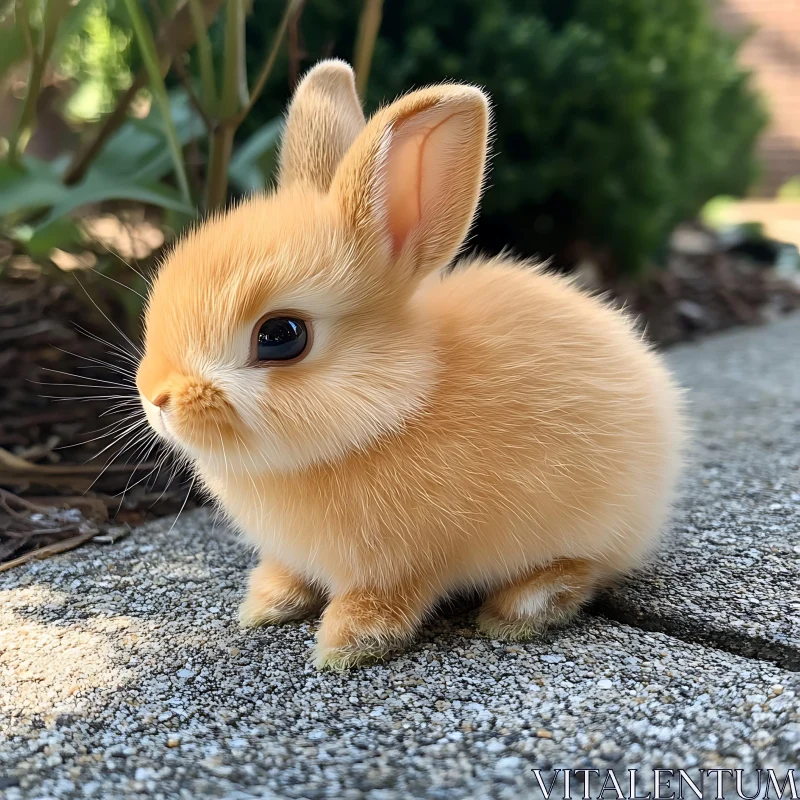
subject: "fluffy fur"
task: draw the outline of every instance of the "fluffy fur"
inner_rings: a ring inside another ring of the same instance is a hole
[[[478,203],[486,156],[489,105],[479,89],[448,84],[410,93],[364,123],[348,65],[329,60],[311,70],[299,87],[288,114],[279,187],[205,223],[178,244],[157,277],[147,309],[146,350],[136,381],[152,427],[192,460],[203,483],[262,555],[240,613],[244,625],[274,623],[313,613],[326,603],[318,638],[317,664],[339,668],[381,655],[409,640],[437,599],[455,590],[478,587],[487,599],[478,623],[492,636],[525,637],[569,617],[601,585],[639,565],[651,550],[667,514],[680,463],[682,432],[679,393],[659,357],[648,348],[625,315],[538,267],[504,257],[470,259],[444,275],[442,271],[461,247]],[[301,314],[313,324],[314,342],[306,359],[288,366],[253,365],[250,350],[253,328],[266,312]]]

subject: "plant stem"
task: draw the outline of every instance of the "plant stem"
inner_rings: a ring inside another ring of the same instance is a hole
[[[153,97],[161,112],[163,128],[172,158],[179,188],[186,203],[191,204],[191,193],[186,173],[182,150],[171,114],[168,96],[162,73],[161,61],[149,26],[138,4],[138,0],[124,0],[137,39],[144,64],[148,71]]]
[[[102,150],[108,140],[124,123],[127,118],[128,109],[138,92],[147,85],[149,78],[148,71],[143,67],[136,75],[132,84],[119,99],[116,106],[109,116],[105,118],[94,137],[87,146],[78,151],[64,177],[64,183],[71,186],[82,179],[97,156]],[[172,60],[193,46],[196,38],[196,29],[191,23],[190,12],[185,5],[162,30],[158,40],[157,48],[161,62],[162,74],[166,73]],[[223,0],[201,0],[204,24],[207,28],[216,16]]]
[[[188,7],[195,36],[202,88],[203,103],[207,113],[213,116],[217,110],[217,90],[211,45],[207,30],[207,24],[199,0],[188,0]]]
[[[233,142],[237,126],[230,121],[226,123],[221,123],[214,131],[211,137],[208,173],[206,177],[206,210],[213,210],[221,207],[226,203],[228,184],[228,170],[233,147]]]
[[[244,0],[228,0],[228,8],[222,94],[220,98],[220,107],[224,116],[212,133],[206,191],[206,210],[212,210],[222,207],[227,199],[228,173],[236,130],[252,108],[264,87],[274,65],[289,22],[302,6],[302,0],[287,0],[284,14],[273,39],[272,47],[253,90],[248,97],[246,93],[246,78],[244,64]]]
[[[300,46],[299,27],[299,14],[295,14],[291,20],[288,27],[288,60],[289,88],[291,93],[293,93],[300,79],[300,66],[302,54]]]
[[[14,5],[15,11],[15,22],[21,32],[24,42],[26,55],[32,60],[35,58],[35,47],[33,39],[33,34],[30,26],[29,7],[27,0],[16,0],[16,2],[11,2],[10,5]]]
[[[35,123],[36,117],[36,107],[44,74],[45,64],[35,54],[31,63],[31,69],[28,83],[28,87],[21,113],[9,142],[9,161],[14,164],[18,163],[29,137],[31,130]]]
[[[251,92],[249,100],[246,105],[239,113],[237,117],[237,126],[250,112],[264,88],[273,68],[290,21],[301,13],[305,0],[287,0],[284,13],[280,23],[273,38],[272,46],[254,87]]]
[[[363,102],[365,97],[374,50],[375,43],[381,22],[383,0],[365,0],[360,18],[354,57],[354,67],[356,75],[356,86],[359,96]]]
[[[221,94],[219,100],[219,110],[222,118],[211,132],[205,202],[207,211],[223,207],[227,198],[229,165],[233,149],[233,142],[238,124],[237,114],[247,102],[247,88],[244,45],[244,22],[245,10],[243,0],[227,0],[224,57]]]
[[[200,99],[197,96],[194,90],[191,77],[188,73],[180,57],[173,61],[173,66],[185,89],[190,103],[201,119],[209,132],[213,129],[213,123]]]
[[[26,96],[19,119],[9,143],[9,160],[13,163],[18,162],[36,120],[36,108],[48,62],[55,42],[59,24],[70,8],[68,0],[47,0],[44,12],[40,51],[36,52],[33,42],[30,27],[30,3],[26,0],[21,0],[15,4],[18,17],[18,24],[25,38],[31,61],[31,68]]]
[[[244,29],[245,21],[244,4],[243,0],[227,0],[224,59],[223,67],[222,90],[220,100],[220,115],[223,120],[231,118],[239,112],[248,102],[247,80],[245,62]]]

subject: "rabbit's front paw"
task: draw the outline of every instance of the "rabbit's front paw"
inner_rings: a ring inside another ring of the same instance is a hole
[[[488,636],[495,639],[508,640],[525,640],[540,634],[547,628],[565,623],[575,615],[583,604],[590,599],[594,589],[596,571],[588,560],[564,559],[533,571],[516,581],[499,588],[487,598],[478,617],[478,626]]]
[[[432,599],[427,592],[422,592],[413,587],[399,587],[390,592],[375,592],[368,590],[352,590],[333,598],[323,614],[322,623],[318,633],[314,664],[320,669],[344,669],[381,659],[410,641]]]
[[[302,618],[308,616],[321,608],[323,601],[321,594],[304,580],[293,574],[281,565],[270,561],[262,561],[251,573],[246,597],[239,609],[239,622],[244,627],[254,627],[281,623]]]

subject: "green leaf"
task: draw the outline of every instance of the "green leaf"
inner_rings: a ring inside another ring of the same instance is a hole
[[[168,102],[169,114],[172,120],[181,143],[185,144],[191,139],[205,133],[205,126],[202,119],[192,104],[185,89],[181,88],[173,91],[168,95]],[[161,128],[163,124],[161,120],[161,109],[156,105],[146,119],[148,124]]]
[[[150,78],[150,86],[154,99],[161,111],[164,132],[166,136],[181,194],[187,206],[191,205],[191,194],[187,177],[179,138],[170,111],[169,98],[162,74],[160,62],[152,32],[142,12],[137,0],[124,0],[137,38],[144,63]]]
[[[33,229],[27,238],[22,241],[28,254],[35,257],[48,255],[54,248],[63,248],[80,243],[83,239],[82,231],[74,220],[64,217]]]
[[[90,173],[95,171],[109,175],[124,175],[133,177],[135,182],[146,183],[160,180],[170,172],[173,164],[173,157],[165,139],[162,116],[159,108],[154,106],[146,119],[129,119],[109,141],[92,166]],[[203,121],[192,105],[184,89],[173,91],[169,96],[170,117],[174,125],[181,147],[206,132]]]
[[[67,189],[65,194],[53,207],[37,228],[37,232],[54,221],[66,216],[82,206],[113,200],[126,200],[144,203],[189,214],[195,214],[194,208],[185,202],[175,190],[162,184],[143,185],[136,183],[126,183],[113,179],[99,180],[88,180]]]
[[[8,215],[23,214],[50,207],[50,211],[35,229],[35,236],[45,227],[82,206],[112,200],[129,200],[145,203],[193,216],[197,215],[195,208],[189,204],[173,189],[149,177],[153,171],[151,163],[149,170],[144,170],[126,180],[121,180],[119,176],[93,171],[81,183],[68,187],[64,186],[61,180],[61,164],[44,162],[30,157],[24,157],[21,167],[16,167],[7,161],[0,163],[0,218]]]
[[[0,218],[8,215],[33,211],[41,208],[45,208],[60,201],[67,192],[56,172],[50,169],[47,163],[25,158],[20,166],[16,166],[8,161],[0,162]]]
[[[229,178],[238,190],[246,193],[263,189],[269,181],[273,172],[276,159],[277,147],[281,134],[283,123],[282,118],[276,118],[266,124],[237,149],[231,160],[229,167]]]

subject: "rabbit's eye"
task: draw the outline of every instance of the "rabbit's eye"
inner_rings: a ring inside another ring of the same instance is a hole
[[[276,316],[267,318],[259,322],[255,331],[254,356],[258,362],[267,362],[271,361],[282,362],[298,360],[306,351],[309,343],[309,330],[306,322],[299,318],[286,316]]]

